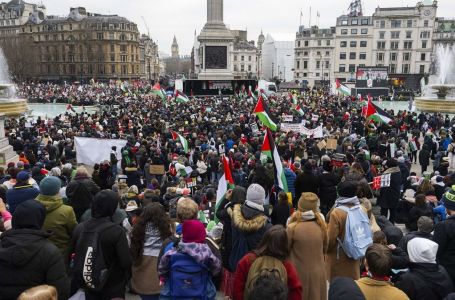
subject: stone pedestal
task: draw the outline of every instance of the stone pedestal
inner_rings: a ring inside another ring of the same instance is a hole
[[[18,163],[19,157],[13,149],[13,147],[9,144],[9,140],[5,136],[5,131],[4,127],[5,119],[5,115],[4,113],[0,113],[0,166],[6,167],[5,166],[10,162]]]

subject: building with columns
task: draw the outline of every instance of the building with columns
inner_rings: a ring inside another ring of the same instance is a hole
[[[435,48],[439,45],[453,47],[455,46],[455,19],[436,18],[433,33],[433,47]]]

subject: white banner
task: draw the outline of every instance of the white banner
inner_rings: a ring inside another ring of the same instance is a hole
[[[112,146],[117,146],[117,157],[120,162],[121,154],[121,148],[125,146],[127,142],[126,140],[110,139],[103,139],[89,138],[77,137],[73,140],[75,141],[75,145],[77,162],[83,164],[92,166],[105,160],[110,161],[110,155]]]
[[[306,128],[303,124],[287,123],[281,123],[280,127],[282,132],[290,132],[288,131],[298,132],[303,135],[309,136],[313,136],[313,138],[323,138],[324,134],[323,133],[323,129],[322,125],[314,129],[310,129]]]

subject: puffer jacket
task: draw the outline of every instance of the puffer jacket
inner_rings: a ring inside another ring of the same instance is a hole
[[[77,221],[79,222],[82,215],[86,210],[90,208],[93,198],[100,190],[99,186],[89,177],[76,177],[72,180],[71,180],[66,189],[66,193],[68,200],[70,204],[73,208],[76,216]]]

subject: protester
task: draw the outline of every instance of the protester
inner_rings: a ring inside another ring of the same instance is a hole
[[[66,194],[68,198],[69,204],[73,207],[78,223],[80,220],[82,215],[86,210],[90,208],[93,201],[93,197],[99,192],[99,188],[93,181],[89,176],[87,170],[83,167],[79,167],[76,172],[75,177],[70,181],[66,190]]]
[[[41,285],[28,289],[19,295],[18,300],[39,300],[43,299],[52,300],[58,300],[58,296],[57,291],[54,286],[45,285]]]
[[[30,179],[30,175],[27,171],[22,171],[17,174],[16,178],[16,182],[13,187],[6,192],[6,200],[9,207],[9,212],[13,213],[18,205],[23,202],[28,200],[35,199],[39,193],[39,189],[35,188],[29,181]]]
[[[390,185],[387,187],[382,187],[378,198],[377,203],[381,208],[381,215],[389,218],[390,222],[395,223],[396,209],[400,196],[402,179],[401,178],[401,173],[396,160],[394,159],[388,159],[386,166],[387,168],[383,175],[390,175]]]

